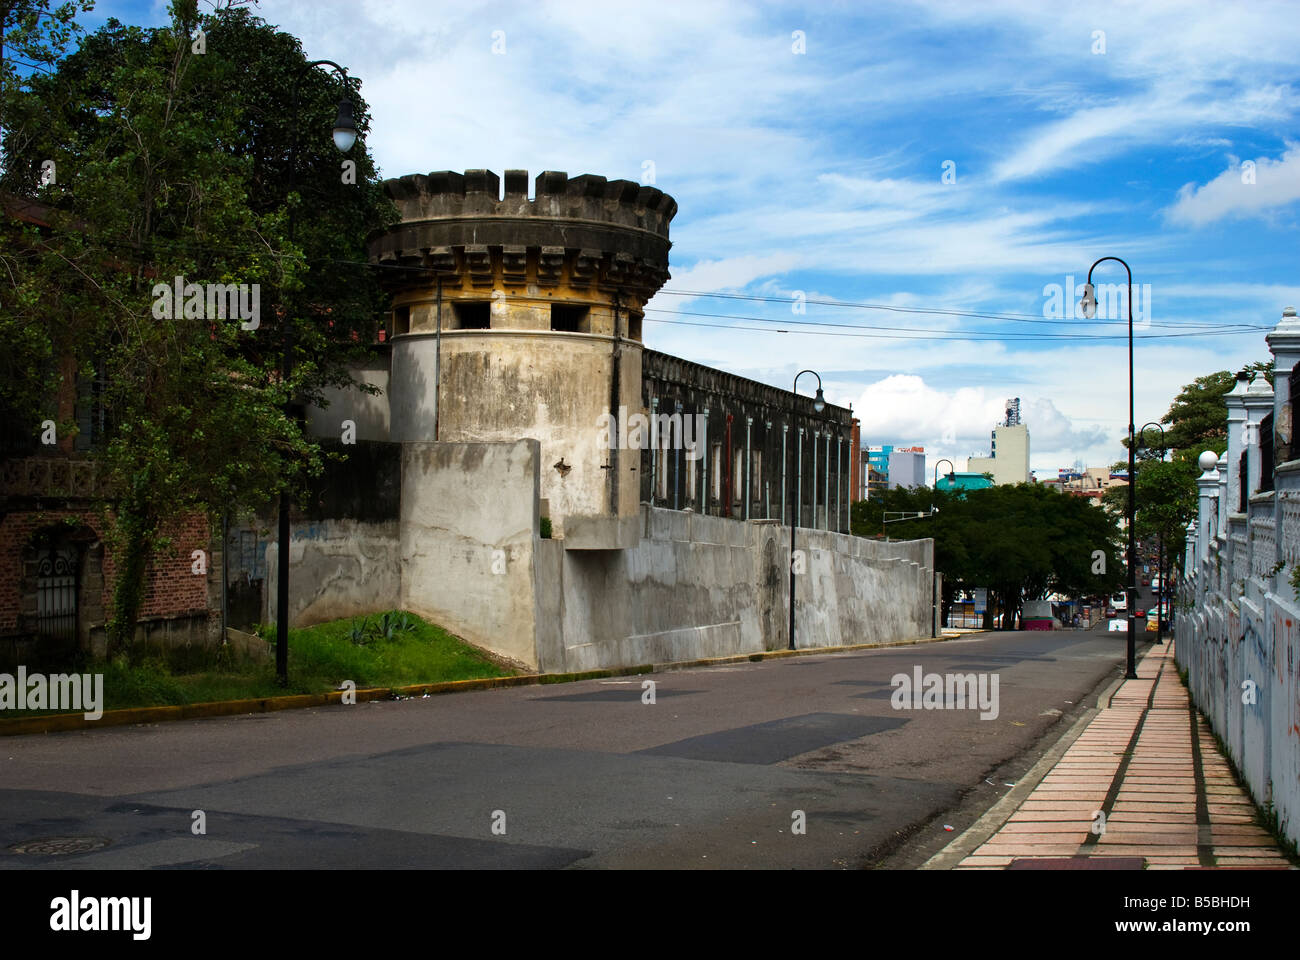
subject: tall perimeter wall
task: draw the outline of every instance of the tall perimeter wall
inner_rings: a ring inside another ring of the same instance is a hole
[[[364,535],[372,552],[394,559],[368,574],[384,587],[369,605],[358,592],[350,595],[354,614],[397,605],[438,622],[472,643],[545,673],[705,658],[786,648],[791,531],[774,520],[737,520],[641,505],[635,546],[612,550],[566,549],[565,540],[539,537],[541,445],[533,439],[510,442],[403,443],[401,513],[399,523],[330,528],[335,537]],[[880,543],[843,534],[800,528],[797,533],[802,572],[797,575],[797,645],[803,648],[912,639],[931,633],[932,540]],[[314,543],[311,551],[291,550],[291,588],[304,591],[293,609],[310,617],[311,582],[328,566]]]
[[[1277,328],[1266,338],[1276,360],[1272,389],[1261,375],[1250,384],[1241,376],[1235,389],[1226,396],[1228,449],[1215,463],[1212,452],[1202,465],[1197,521],[1190,523],[1175,621],[1176,657],[1187,672],[1192,695],[1241,773],[1259,806],[1274,808],[1283,834],[1300,843],[1300,599],[1300,448],[1293,437],[1294,407],[1300,396],[1300,324],[1289,307]]]

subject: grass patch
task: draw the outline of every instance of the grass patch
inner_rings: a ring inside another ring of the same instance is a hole
[[[278,686],[274,660],[274,627],[259,627],[259,634],[270,641],[273,658],[264,664],[234,655],[229,647],[218,650],[183,672],[157,656],[131,665],[124,659],[86,663],[78,672],[104,675],[104,710],[274,697],[289,694],[321,693],[336,690],[346,681],[352,681],[358,689],[509,676],[515,673],[497,665],[482,652],[413,614],[394,611],[383,615],[345,619],[288,631],[288,687]],[[56,711],[4,710],[0,720],[27,716],[50,715]]]

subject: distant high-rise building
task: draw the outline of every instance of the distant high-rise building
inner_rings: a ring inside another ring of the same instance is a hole
[[[1027,426],[1020,422],[1019,397],[1007,401],[1005,421],[994,428],[991,435],[990,457],[970,457],[967,462],[967,472],[992,474],[995,485],[1031,482],[1032,474],[1030,467],[1030,439]]]
[[[862,457],[862,471],[868,499],[879,491],[904,487],[924,486],[927,482],[925,452],[922,446],[901,447],[887,444],[866,447]]]
[[[867,446],[863,458],[864,479],[867,489],[867,498],[870,499],[873,493],[887,489],[889,476],[889,456],[893,449],[892,445]]]
[[[919,446],[911,447],[894,447],[889,454],[889,464],[888,485],[889,489],[917,487],[926,485],[926,458],[924,448]]]

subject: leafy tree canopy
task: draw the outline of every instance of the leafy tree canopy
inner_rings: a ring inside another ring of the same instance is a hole
[[[95,381],[109,428],[98,451],[105,479],[115,490],[113,543],[120,553],[109,645],[120,647],[132,635],[148,558],[164,543],[165,521],[188,509],[215,511],[261,504],[320,470],[320,449],[302,434],[293,411],[304,404],[324,404],[324,389],[352,385],[347,364],[367,350],[384,297],[365,263],[365,236],[396,217],[380,189],[364,139],[370,118],[357,86],[307,65],[298,41],[238,8],[199,16],[195,0],[176,0],[168,28],[146,29],[111,21],[58,63],[55,71],[3,89],[7,124],[0,192],[41,202],[45,224],[6,222],[0,237],[0,305],[32,338],[30,369],[51,377],[49,358],[59,358],[62,374],[42,385],[47,404],[69,389],[69,369]],[[346,158],[336,153],[330,133],[342,97],[351,98],[361,137]],[[174,302],[170,294],[177,277],[207,294]],[[66,24],[48,18],[47,42],[56,46]],[[239,302],[229,298],[230,285],[242,287]],[[76,430],[64,416],[60,431]],[[252,315],[233,314],[236,302]]]
[[[937,569],[944,575],[944,607],[949,606],[958,591],[979,587],[989,589],[997,605],[1010,614],[1009,626],[1026,600],[1038,599],[1054,592],[1070,596],[1098,596],[1112,592],[1122,580],[1122,564],[1116,520],[1088,500],[1055,491],[1040,484],[1025,483],[965,491],[938,491],[923,487],[885,491],[881,496],[851,505],[852,533],[910,539],[934,537]],[[925,518],[883,524],[886,512],[924,512]],[[930,516],[931,506],[939,511]]]

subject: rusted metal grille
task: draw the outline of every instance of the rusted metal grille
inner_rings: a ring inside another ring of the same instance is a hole
[[[37,556],[37,633],[39,637],[62,641],[76,640],[77,622],[77,593],[78,551],[74,546],[46,547]]]

